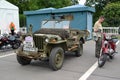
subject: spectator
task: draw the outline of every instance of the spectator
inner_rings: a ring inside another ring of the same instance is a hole
[[[98,58],[99,57],[102,44],[102,39],[101,32],[103,32],[102,23],[104,21],[104,17],[102,16],[101,15],[94,25],[94,29],[95,37],[97,38],[96,41],[96,45],[95,49],[96,47],[95,52],[95,56]]]
[[[12,22],[11,22],[9,27],[11,31],[11,34],[14,35],[14,32],[16,28],[15,27],[14,23]]]

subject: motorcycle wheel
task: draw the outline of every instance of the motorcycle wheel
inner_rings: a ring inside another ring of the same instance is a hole
[[[16,42],[16,43],[12,45],[13,50],[14,49],[18,49],[20,47],[20,43],[18,42]]]
[[[98,67],[103,67],[107,59],[107,54],[102,54],[98,59]]]

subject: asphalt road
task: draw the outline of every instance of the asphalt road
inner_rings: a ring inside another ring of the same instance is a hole
[[[118,53],[113,60],[107,61],[105,65],[101,68],[96,67],[96,65],[93,65],[96,63],[97,59],[94,55],[95,47],[95,43],[93,41],[89,41],[84,44],[84,54],[80,57],[76,57],[72,54],[66,55],[65,58],[63,66],[61,70],[56,71],[52,71],[49,67],[48,62],[32,61],[30,65],[24,66],[19,65],[16,59],[16,54],[15,56],[14,51],[10,50],[4,51],[0,51],[0,80],[120,80],[120,42],[117,48]],[[83,77],[85,78],[82,78]]]

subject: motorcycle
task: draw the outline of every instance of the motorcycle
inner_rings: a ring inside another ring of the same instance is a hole
[[[119,42],[118,38],[116,36],[112,35],[106,35],[104,32],[102,35],[102,45],[100,55],[98,59],[98,67],[100,67],[104,66],[105,63],[107,59],[113,59],[115,54],[118,53],[116,51],[116,47]]]
[[[2,34],[4,35],[0,36],[0,49],[3,49],[12,47],[14,49],[20,48],[19,47],[21,43],[21,41],[20,41],[18,36],[16,35],[10,35],[10,36],[7,34]]]

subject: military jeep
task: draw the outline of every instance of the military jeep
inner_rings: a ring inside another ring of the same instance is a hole
[[[69,25],[70,25],[70,21],[64,20],[44,20],[46,21],[42,21],[42,24],[41,29],[33,33],[29,30],[28,34],[22,36],[22,44],[20,48],[16,51],[17,55],[17,60],[21,65],[25,65],[30,64],[31,60],[45,60],[49,62],[49,66],[54,70],[58,70],[61,69],[62,66],[64,61],[64,54],[68,52],[72,52],[74,55],[78,57],[82,55],[83,53],[83,45],[85,42],[85,40],[89,34],[90,33],[86,30],[71,29]]]

